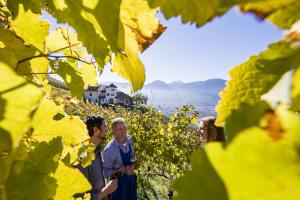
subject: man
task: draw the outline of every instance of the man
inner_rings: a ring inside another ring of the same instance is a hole
[[[91,191],[88,192],[91,194],[91,200],[102,200],[106,196],[117,190],[118,180],[116,179],[109,181],[105,187],[105,183],[103,173],[103,165],[101,155],[101,150],[100,143],[106,138],[107,128],[104,117],[98,116],[89,116],[85,122],[90,138],[91,143],[92,143],[96,146],[95,153],[95,158],[90,165],[84,168],[81,165],[77,166],[84,175],[88,180],[92,187]]]
[[[113,200],[137,200],[137,192],[136,177],[134,174],[134,153],[132,137],[127,134],[126,128],[126,124],[123,118],[115,118],[112,122],[112,131],[114,135],[114,139],[113,139],[108,143],[103,152],[103,164],[104,176],[108,178],[113,177],[117,174],[118,180],[118,189],[112,193],[111,198]]]

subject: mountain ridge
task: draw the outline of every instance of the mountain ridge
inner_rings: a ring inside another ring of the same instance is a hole
[[[152,105],[159,109],[168,115],[173,112],[178,107],[189,104],[194,106],[196,110],[200,112],[200,117],[209,115],[213,116],[216,115],[215,108],[220,98],[219,93],[225,86],[226,80],[217,78],[215,79],[210,79],[202,81],[196,81],[185,83],[181,81],[176,81],[168,83],[160,80],[157,80],[144,85],[144,86],[140,93],[147,95],[149,99],[148,104]],[[130,83],[113,82],[121,91],[130,94]],[[111,82],[107,82],[103,84],[109,84]]]

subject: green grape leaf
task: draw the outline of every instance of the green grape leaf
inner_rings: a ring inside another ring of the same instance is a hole
[[[31,116],[34,110],[36,109],[39,102],[43,96],[43,92],[39,88],[39,87],[27,81],[22,77],[18,76],[10,67],[3,63],[0,63],[1,66],[0,71],[0,111],[2,111],[0,115],[0,129],[1,139],[10,137],[6,133],[10,133],[14,146],[16,146],[23,135],[28,130],[30,126]]]
[[[33,126],[33,130],[32,137],[40,141],[49,141],[54,137],[61,136],[64,144],[67,147],[65,148],[76,145],[88,139],[89,139],[88,133],[84,123],[76,116],[66,116],[62,119],[58,120],[54,120],[55,115],[60,112],[61,108],[56,106],[54,102],[46,99],[44,99],[41,103],[34,116],[32,124]],[[44,114],[47,113],[47,115]]]
[[[204,151],[199,151],[194,153],[191,159],[192,163],[192,172],[186,172],[184,176],[177,179],[174,184],[175,194],[175,200],[186,199],[194,200],[203,199],[218,200],[229,199],[226,190],[225,186],[223,182],[219,177],[216,171],[210,162]]]
[[[268,103],[262,101],[252,105],[250,105],[242,102],[238,110],[233,110],[230,116],[227,118],[225,126],[226,133],[227,139],[227,143],[230,143],[237,133],[241,132],[243,130],[253,126],[258,126],[260,123],[260,119],[263,114],[270,110],[271,110],[271,108]],[[238,118],[239,122],[236,122]]]
[[[292,80],[292,87],[291,94],[292,102],[291,109],[298,112],[300,111],[300,68],[299,68],[294,72]]]
[[[57,170],[54,175],[54,176],[57,181],[58,187],[55,194],[54,199],[57,200],[62,200],[71,199],[74,194],[77,193],[82,193],[87,191],[91,189],[91,187],[88,181],[78,169],[72,168],[66,165],[62,162],[60,162]],[[68,175],[67,179],[66,175]]]
[[[219,143],[210,143],[206,145],[207,154],[212,164],[224,182],[231,199],[250,199],[297,199],[300,194],[298,189],[300,185],[299,153],[300,141],[299,143],[300,118],[295,114],[288,111],[284,108],[278,108],[272,116],[274,119],[270,120],[266,127],[263,129],[256,127],[249,128],[240,132],[226,148]],[[273,137],[278,135],[278,130],[281,136],[279,139]],[[240,119],[236,119],[238,124]]]
[[[29,199],[51,199],[55,195],[55,191],[57,187],[56,180],[49,175],[56,171],[62,150],[62,145],[61,138],[55,138],[48,143],[44,142],[38,143],[34,146],[35,148],[30,152],[26,154],[26,149],[19,149],[24,147],[22,146],[18,147],[20,152],[25,155],[21,158],[15,154],[14,160],[5,188],[7,199],[18,199],[22,200]]]
[[[268,92],[280,79],[284,73],[300,65],[300,50],[292,47],[292,43],[280,41],[269,46],[269,49],[257,56],[253,56],[246,62],[234,68],[229,72],[232,79],[227,82],[227,87],[220,93],[221,99],[216,108],[217,113],[219,114],[215,124],[223,127],[224,122],[231,113],[233,109],[238,109],[241,103],[255,104],[260,100],[262,95]]]
[[[40,52],[44,52],[45,50],[45,39],[49,32],[49,22],[45,20],[40,20],[41,16],[40,14],[36,14],[29,10],[25,12],[24,6],[23,4],[19,4],[19,10],[18,15],[15,19],[11,24],[12,31],[13,30],[16,34],[16,35],[20,37],[24,40],[26,45],[30,44],[37,48]]]

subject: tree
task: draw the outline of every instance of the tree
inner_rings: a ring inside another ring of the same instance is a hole
[[[137,105],[142,104],[147,104],[148,98],[148,96],[141,93],[136,93],[132,96],[133,104]]]

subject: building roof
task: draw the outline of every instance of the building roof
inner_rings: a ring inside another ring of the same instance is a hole
[[[89,87],[85,90],[88,91],[97,91],[99,87],[100,86],[87,86]]]
[[[116,88],[118,87],[112,83],[107,87],[111,87]]]
[[[98,87],[98,91],[102,92],[103,90],[104,92],[107,86],[105,85],[99,85]]]
[[[118,92],[115,98],[126,98],[131,99],[131,96],[128,95],[122,92]]]

